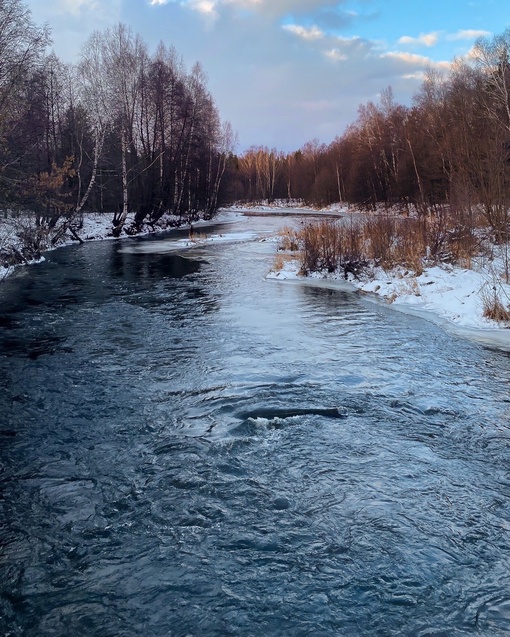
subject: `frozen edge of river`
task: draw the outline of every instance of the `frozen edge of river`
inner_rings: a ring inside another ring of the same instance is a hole
[[[350,277],[348,281],[336,276],[314,275],[305,277],[298,274],[298,267],[296,261],[287,261],[283,269],[278,271],[271,270],[266,276],[267,281],[294,284],[338,290],[361,294],[369,301],[393,310],[431,322],[450,334],[468,339],[482,345],[492,347],[510,352],[510,329],[484,317],[477,310],[477,296],[482,275],[476,272],[452,268],[449,272],[440,268],[432,268],[425,270],[422,277],[413,277],[413,282],[421,278],[434,277],[439,271],[444,274],[444,278],[454,284],[456,273],[461,272],[466,273],[470,285],[450,285],[448,289],[443,290],[444,303],[434,302],[426,295],[421,299],[414,294],[402,294],[391,300],[395,286],[409,285],[404,278],[389,280],[389,275],[368,281],[359,281]],[[471,303],[463,314],[463,302],[460,298],[461,290],[465,298],[471,298]],[[444,295],[445,291],[452,294]]]

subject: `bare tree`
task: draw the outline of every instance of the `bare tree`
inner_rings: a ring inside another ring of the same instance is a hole
[[[510,63],[509,59],[510,51],[510,28],[490,40],[483,38],[478,39],[473,50],[472,58],[485,75],[486,80],[485,104],[488,114],[510,133]]]
[[[217,207],[220,187],[225,171],[228,159],[233,153],[238,142],[237,134],[234,131],[230,122],[224,122],[221,128],[220,137],[218,141],[216,168],[214,172],[211,168],[211,175],[209,181],[210,195],[207,210],[207,215],[211,216]]]
[[[32,21],[30,12],[21,0],[1,0],[0,6],[0,112],[4,112],[9,101],[16,99],[16,91],[22,81],[40,61],[45,48],[50,42],[49,31],[47,27],[38,27]]]
[[[77,140],[78,152],[75,158],[79,183],[76,205],[76,212],[81,213],[88,200],[97,180],[98,166],[102,153],[106,134],[113,124],[113,114],[111,104],[111,93],[105,68],[105,63],[102,38],[99,32],[94,32],[89,38],[83,47],[76,75],[77,93],[75,98],[72,102],[73,116],[76,108],[82,106],[90,122],[93,141],[93,150],[92,169],[87,187],[82,189],[83,175],[82,170],[85,158],[84,146],[85,142],[83,125],[77,133]]]

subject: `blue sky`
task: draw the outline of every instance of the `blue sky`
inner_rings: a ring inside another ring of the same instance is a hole
[[[25,0],[37,23],[48,22],[53,32],[55,52],[66,61],[78,61],[82,45],[93,30],[106,28],[121,21],[139,33],[152,51],[160,40],[175,47],[189,69],[198,60],[209,77],[208,85],[223,119],[229,120],[238,134],[240,152],[252,145],[264,145],[286,151],[295,150],[314,138],[328,144],[356,119],[358,106],[370,100],[377,101],[380,91],[391,85],[397,102],[410,104],[428,66],[445,70],[455,56],[467,56],[477,37],[501,34],[510,24],[510,0],[145,0]]]

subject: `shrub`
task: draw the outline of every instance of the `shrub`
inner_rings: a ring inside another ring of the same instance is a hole
[[[472,257],[480,253],[480,242],[472,226],[464,219],[454,218],[443,211],[430,216],[404,217],[381,215],[372,215],[355,222],[322,220],[309,223],[298,233],[291,234],[284,228],[285,245],[297,243],[300,248],[301,269],[304,274],[316,271],[340,271],[357,273],[371,261],[387,270],[399,265],[411,270],[418,275],[422,273],[425,261],[470,264]]]
[[[278,250],[296,252],[299,248],[299,236],[297,231],[285,225],[279,232],[279,237]]]
[[[306,274],[315,271],[326,271],[331,273],[343,269],[346,277],[348,272],[357,273],[365,264],[365,259],[362,250],[362,233],[357,223],[349,225],[328,220],[307,224],[299,234],[301,249],[301,271]]]
[[[394,265],[392,255],[392,249],[395,238],[396,225],[393,218],[385,216],[377,216],[369,217],[365,222],[363,229],[368,258],[374,260],[376,264],[385,267],[390,267]]]
[[[498,322],[510,322],[510,310],[508,306],[505,306],[499,297],[497,287],[491,283],[487,283],[481,288],[480,293],[483,309],[483,316]]]

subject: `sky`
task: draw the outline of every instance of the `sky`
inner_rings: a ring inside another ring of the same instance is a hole
[[[313,140],[329,144],[357,119],[358,107],[370,100],[377,102],[382,91],[391,85],[396,102],[410,105],[429,67],[446,71],[454,58],[468,55],[477,38],[501,34],[510,24],[510,0],[95,0],[25,0],[36,24],[48,23],[52,31],[54,52],[65,62],[77,62],[84,43],[94,30],[102,30],[121,22],[140,35],[153,52],[160,41],[175,47],[189,71],[195,62],[200,62],[208,76],[208,87],[215,101],[222,119],[230,121],[239,138],[238,153],[252,146],[264,146],[290,152]]]

